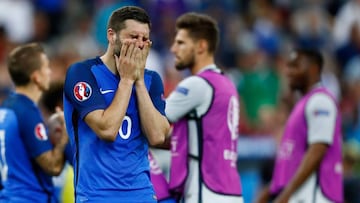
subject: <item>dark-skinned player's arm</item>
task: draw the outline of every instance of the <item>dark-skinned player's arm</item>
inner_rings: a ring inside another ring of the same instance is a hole
[[[265,185],[261,190],[255,201],[255,203],[267,203],[269,202],[270,194],[270,187],[269,185]]]
[[[119,130],[126,113],[130,99],[133,86],[135,81],[137,77],[137,72],[134,60],[135,42],[130,40],[123,40],[122,43],[120,55],[119,57],[115,55],[115,63],[121,79],[118,85],[118,88],[112,101],[108,108],[104,109],[95,110],[89,113],[85,117],[85,121],[91,128],[101,139],[109,141],[115,141]]]
[[[138,64],[137,68],[139,71],[139,76],[135,83],[138,105],[142,129],[147,138],[150,145],[153,146],[160,145],[164,143],[165,139],[168,134],[170,127],[170,125],[166,117],[163,115],[155,108],[145,84],[144,78],[144,74],[146,61],[151,45],[151,41],[148,40],[142,43],[144,43],[142,48],[137,47],[136,57]]]
[[[294,176],[289,183],[282,191],[279,195],[275,200],[274,203],[287,203],[292,194],[307,180],[312,173],[318,169],[321,162],[328,148],[328,144],[322,143],[315,143],[310,145],[299,167]]]
[[[274,202],[277,203],[287,202],[293,193],[308,179],[310,175],[318,169],[321,163],[323,158],[334,139],[336,126],[337,110],[336,104],[332,98],[328,95],[322,93],[318,93],[311,96],[311,97],[307,102],[305,110],[305,115],[307,123],[307,141],[308,147],[297,170],[292,178]]]

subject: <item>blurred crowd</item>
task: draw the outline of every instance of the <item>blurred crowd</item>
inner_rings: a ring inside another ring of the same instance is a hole
[[[213,0],[99,0],[0,0],[0,101],[13,88],[6,67],[6,55],[15,45],[32,41],[42,42],[49,54],[52,66],[54,87],[58,87],[63,82],[67,68],[72,62],[102,54],[107,44],[105,31],[108,17],[114,9],[124,5],[139,5],[149,12],[152,22],[151,38],[153,45],[147,64],[148,68],[158,71],[164,82],[166,96],[187,73],[177,73],[173,66],[173,57],[169,50],[174,36],[174,26],[176,17],[186,11],[195,11],[207,13],[218,20],[221,31],[221,40],[217,57],[217,63],[232,79],[236,85],[241,97],[241,117],[240,130],[241,136],[252,137],[270,136],[277,140],[281,136],[282,128],[293,103],[297,95],[288,91],[284,74],[288,51],[297,46],[320,49],[325,57],[325,65],[323,75],[323,83],[339,101],[342,113],[344,146],[344,168],[346,177],[359,176],[360,171],[356,169],[360,153],[360,0],[225,0],[219,1]],[[50,106],[52,101],[47,101]]]

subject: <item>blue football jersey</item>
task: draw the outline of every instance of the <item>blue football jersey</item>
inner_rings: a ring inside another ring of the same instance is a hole
[[[13,93],[5,100],[0,108],[0,135],[1,171],[4,188],[0,198],[0,202],[4,201],[17,202],[56,202],[53,191],[52,177],[42,170],[35,160],[39,155],[52,149],[52,145],[49,140],[45,126],[39,109],[34,102],[24,95]]]
[[[84,121],[84,117],[90,112],[99,109],[105,109],[110,105],[117,90],[120,79],[119,76],[112,74],[99,57],[85,61],[74,64],[68,69],[65,82],[64,91],[64,106],[65,120],[71,144],[75,152],[74,160],[75,186],[76,199],[80,201],[91,202],[97,202],[105,200],[113,202],[157,202],[154,198],[155,194],[150,180],[148,154],[148,143],[146,138],[141,129],[140,120],[137,104],[136,91],[134,86],[127,110],[115,142],[102,141]],[[163,85],[160,77],[155,71],[145,70],[145,83],[155,107],[164,115],[165,102],[163,98]]]

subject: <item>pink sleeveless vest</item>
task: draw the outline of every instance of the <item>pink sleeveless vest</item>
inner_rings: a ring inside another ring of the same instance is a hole
[[[305,107],[307,102],[312,95],[321,92],[333,97],[323,88],[316,88],[303,97],[296,105],[291,114],[286,124],[285,130],[281,142],[280,150],[278,152],[270,190],[272,194],[278,194],[287,184],[294,175],[299,166],[308,147],[307,138],[307,125],[305,115]],[[329,199],[338,203],[343,202],[342,176],[341,167],[342,160],[341,143],[341,119],[339,113],[337,114],[335,132],[333,143],[328,149],[323,159],[317,172],[318,180],[322,193]]]
[[[199,157],[190,157],[197,159],[201,168],[200,179],[209,189],[216,193],[240,196],[242,193],[240,178],[237,169],[237,154],[238,126],[239,100],[236,88],[233,84],[227,77],[212,70],[206,70],[197,75],[203,78],[213,87],[214,93],[211,104],[205,115],[201,117],[188,115],[174,124],[173,133],[171,138],[173,143],[176,143],[176,147],[172,147],[171,167],[170,172],[170,188],[174,194],[182,194],[188,173],[188,161],[189,157],[188,142],[188,121],[192,119],[196,120],[199,144],[198,149]]]

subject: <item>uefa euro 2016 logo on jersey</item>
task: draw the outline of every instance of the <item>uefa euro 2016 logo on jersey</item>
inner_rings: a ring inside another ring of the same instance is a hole
[[[34,131],[35,137],[39,140],[44,141],[48,139],[48,138],[45,127],[43,123],[38,123],[35,127]]]
[[[92,91],[91,87],[88,83],[84,82],[79,82],[74,86],[74,90],[73,90],[75,98],[79,101],[84,101],[90,98]]]

